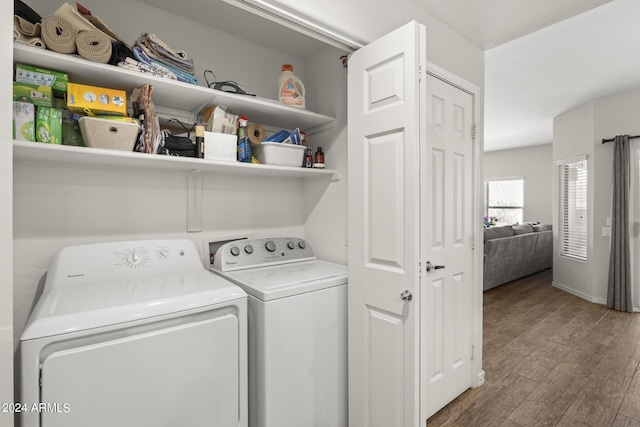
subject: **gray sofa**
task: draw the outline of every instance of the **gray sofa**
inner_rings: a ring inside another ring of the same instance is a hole
[[[548,224],[525,224],[512,226],[492,227],[484,230],[484,273],[483,290],[487,290],[511,281],[552,267],[553,240],[552,233],[552,226]]]

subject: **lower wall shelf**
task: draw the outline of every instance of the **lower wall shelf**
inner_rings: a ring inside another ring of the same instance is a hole
[[[46,164],[103,166],[116,169],[127,168],[158,170],[179,170],[202,173],[223,173],[228,176],[261,177],[287,177],[299,179],[324,180],[339,181],[339,175],[338,171],[323,169],[312,169],[251,164],[234,162],[215,161],[200,159],[150,154],[93,148],[59,145],[13,140],[13,155],[14,161],[39,162]]]

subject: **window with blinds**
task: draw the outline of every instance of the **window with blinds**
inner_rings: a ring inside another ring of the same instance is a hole
[[[588,235],[587,220],[587,160],[586,156],[558,163],[560,188],[559,213],[559,223],[560,227],[559,234],[559,255],[585,261],[587,261],[587,239]]]
[[[504,225],[519,224],[523,222],[524,186],[524,180],[519,178],[510,178],[508,179],[492,180],[485,182],[486,196],[485,195],[486,204],[485,215],[490,219],[497,218],[497,225]]]

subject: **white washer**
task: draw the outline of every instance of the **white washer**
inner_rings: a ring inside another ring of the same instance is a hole
[[[247,310],[246,292],[205,269],[196,246],[190,240],[153,240],[74,246],[63,249],[52,257],[43,292],[20,339],[21,426],[26,427],[78,427],[203,426],[246,427],[248,423],[247,402]]]
[[[243,288],[248,294],[249,316],[249,426],[254,427],[346,427],[348,423],[347,390],[347,266],[316,259],[313,249],[304,239],[283,237],[242,240],[226,243],[216,253],[212,270]]]

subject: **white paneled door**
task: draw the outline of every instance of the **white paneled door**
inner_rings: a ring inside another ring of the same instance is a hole
[[[426,121],[427,149],[422,151],[422,184],[421,233],[422,253],[425,267],[421,282],[421,315],[420,326],[421,356],[421,412],[426,419],[471,386],[472,329],[473,263],[473,137],[472,133],[473,103],[472,95],[432,75],[427,75]]]
[[[348,98],[349,102],[348,150],[349,274],[349,425],[373,427],[416,427],[419,419],[419,366],[418,362],[419,294],[419,179],[419,96],[425,85],[419,78],[419,52],[424,50],[420,34],[425,28],[412,22],[354,53],[349,60]]]
[[[475,209],[473,205],[474,161],[472,126],[474,96],[428,74],[426,70],[425,27],[413,21],[356,52],[349,59],[348,187],[349,191],[349,425],[372,427],[423,427],[429,416],[472,385],[472,289],[474,259],[472,245]]]

